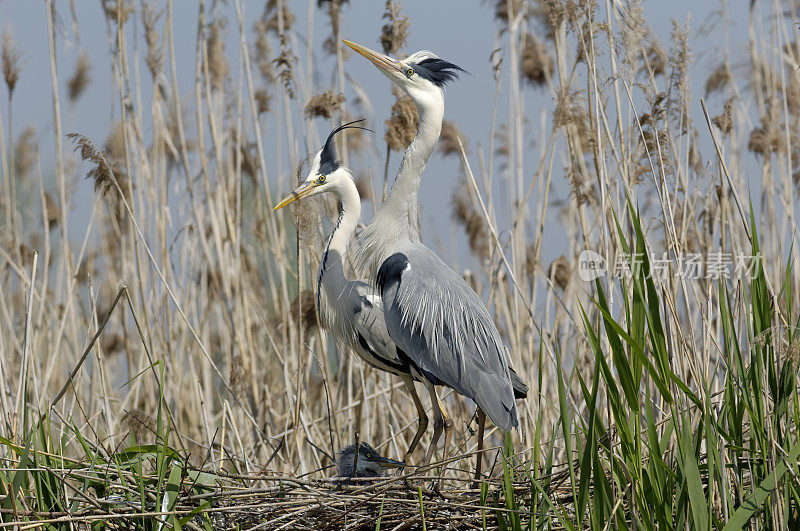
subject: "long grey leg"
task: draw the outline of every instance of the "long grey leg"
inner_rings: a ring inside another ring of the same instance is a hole
[[[428,425],[428,418],[423,404],[416,390],[413,379],[407,376],[403,376],[403,381],[416,406],[419,418],[418,427],[417,431],[404,457],[404,461],[407,462],[426,430]]]

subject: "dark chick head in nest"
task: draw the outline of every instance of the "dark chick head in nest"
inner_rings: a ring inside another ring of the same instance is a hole
[[[386,470],[406,467],[404,462],[383,457],[368,444],[362,441],[358,446],[358,453],[356,459],[356,445],[350,445],[342,449],[337,456],[336,464],[339,476],[346,478],[352,478],[357,477],[361,478],[381,476]]]

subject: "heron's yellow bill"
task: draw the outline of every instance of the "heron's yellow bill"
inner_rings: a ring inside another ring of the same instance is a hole
[[[395,70],[402,71],[403,67],[401,63],[393,58],[348,40],[343,39],[342,42],[351,48],[356,52],[369,60],[378,67],[384,70],[390,71]]]
[[[313,189],[313,185],[308,182],[304,182],[297,188],[288,196],[279,202],[273,209],[274,212],[286,206],[291,203],[308,196],[312,193]]]

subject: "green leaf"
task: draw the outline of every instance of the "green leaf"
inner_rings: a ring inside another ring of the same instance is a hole
[[[751,517],[760,509],[770,495],[777,487],[779,482],[786,473],[788,469],[787,462],[796,464],[800,455],[800,443],[795,443],[789,451],[787,456],[779,462],[773,471],[768,474],[755,490],[742,504],[735,512],[723,529],[723,531],[742,529],[746,526]]]

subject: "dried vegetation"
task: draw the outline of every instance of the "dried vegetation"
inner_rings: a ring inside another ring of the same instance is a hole
[[[317,321],[315,272],[336,204],[320,199],[275,215],[269,207],[304,175],[302,161],[333,124],[351,120],[364,105],[345,73],[348,57],[340,42],[351,9],[344,0],[321,0],[313,7],[331,33],[307,36],[305,16],[289,1],[268,0],[256,21],[238,20],[238,2],[207,2],[186,21],[178,2],[102,0],[108,50],[82,50],[76,29],[67,3],[53,2],[42,24],[60,62],[53,72],[25,62],[10,25],[3,30],[0,57],[8,114],[3,113],[0,213],[0,469],[3,524],[274,528],[396,526],[425,519],[428,528],[586,528],[596,525],[710,528],[725,520],[766,529],[792,528],[800,522],[797,365],[800,264],[796,214],[800,197],[800,55],[797,42],[783,42],[798,18],[794,3],[781,15],[757,1],[747,22],[715,24],[715,43],[749,23],[745,47],[692,51],[693,28],[683,21],[651,28],[642,0],[602,3],[591,0],[501,0],[489,3],[500,50],[485,50],[494,84],[499,99],[468,119],[447,114],[435,162],[460,173],[450,200],[453,225],[471,255],[450,261],[487,303],[509,349],[510,362],[531,391],[520,407],[521,429],[507,439],[490,432],[485,491],[467,489],[475,446],[473,410],[454,395],[444,399],[457,426],[441,494],[407,486],[400,477],[358,487],[331,480],[330,456],[358,431],[386,456],[401,456],[415,431],[417,412],[400,381],[366,366],[336,343]],[[354,132],[341,140],[363,198],[381,204],[373,176],[389,174],[417,131],[417,110],[410,99],[396,91],[383,137]],[[13,111],[30,73],[54,78],[52,132],[30,127],[31,118]],[[399,0],[388,0],[374,45],[402,57],[413,28]],[[86,96],[104,71],[113,73],[107,131],[87,139],[81,110],[106,113]],[[191,79],[172,79],[178,62],[171,45],[177,23],[198,26]],[[594,283],[586,280],[589,250],[608,268]],[[753,275],[741,273],[736,257],[763,256]],[[422,225],[426,241],[452,237],[452,229]],[[728,277],[713,278],[715,258],[730,257]],[[444,205],[447,198],[423,199],[423,209]],[[431,470],[408,469],[414,481]],[[54,137],[61,149],[43,149]],[[453,120],[469,132],[469,144]]]

